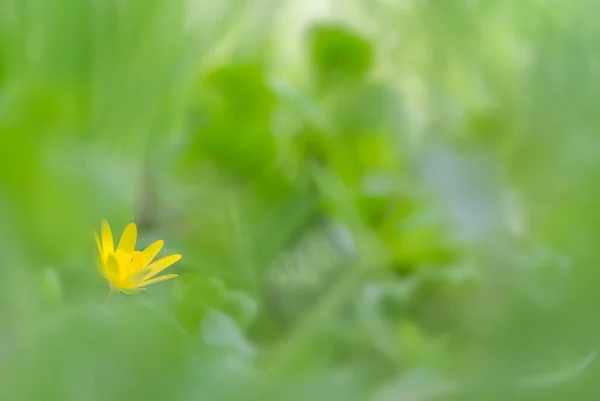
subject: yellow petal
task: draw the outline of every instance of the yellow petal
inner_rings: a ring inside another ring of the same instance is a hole
[[[145,281],[139,286],[142,287],[159,282],[164,281],[169,279],[174,278],[178,276],[177,274],[169,274],[165,275],[148,280]]]
[[[113,283],[114,287],[115,287],[124,292],[123,290],[134,290],[140,287],[141,283],[141,280],[136,280],[134,277],[136,276],[127,276],[127,277],[119,279],[117,283]]]
[[[135,249],[136,242],[137,236],[137,228],[135,223],[131,223],[126,226],[120,239],[117,249],[127,253],[132,253]]]
[[[118,249],[113,255],[116,262],[118,266],[118,276],[120,280],[121,280],[128,276],[128,268],[131,261],[131,254],[125,253]]]
[[[160,251],[164,245],[164,241],[160,240],[158,240],[146,248],[143,252],[145,263],[144,268],[147,267]]]
[[[97,247],[98,247],[98,252],[99,250],[100,255],[104,255],[103,254],[102,246],[98,235],[95,231],[94,234],[94,235]]]
[[[144,278],[144,280],[148,280],[157,274],[161,272],[176,262],[180,260],[182,256],[178,254],[168,256],[164,257],[151,264],[147,267],[148,272]]]
[[[129,274],[132,275],[141,271],[145,267],[144,264],[145,264],[143,252],[135,251],[131,256],[131,260],[129,268]]]
[[[97,261],[96,266],[100,274],[106,277],[104,264],[102,260],[98,260],[98,263]]]
[[[113,283],[117,281],[119,277],[119,265],[114,255],[115,254],[109,254],[105,264],[103,264],[103,270],[106,278]]]
[[[114,253],[114,244],[112,235],[110,227],[106,220],[102,220],[101,232],[102,242],[102,248],[105,256]]]

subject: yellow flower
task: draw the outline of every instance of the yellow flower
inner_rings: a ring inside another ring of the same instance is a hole
[[[137,226],[133,223],[127,224],[115,251],[113,238],[109,224],[103,219],[101,227],[101,241],[98,235],[94,233],[99,252],[99,268],[101,273],[109,282],[111,287],[125,293],[130,294],[145,290],[144,286],[177,277],[177,274],[169,274],[157,277],[155,276],[182,258],[180,254],[167,256],[152,262],[165,243],[161,240],[155,242],[142,251],[135,251],[137,235]]]

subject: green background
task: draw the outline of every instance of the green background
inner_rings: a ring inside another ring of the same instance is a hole
[[[0,17],[0,401],[233,400],[390,401],[471,400],[596,400],[600,394],[599,325],[600,240],[600,4],[594,0],[353,0],[349,1],[197,0],[1,0]],[[138,223],[141,247],[164,238],[163,254],[181,253],[184,258],[167,271],[181,275],[136,296],[118,295],[104,305],[109,285],[97,272],[93,232],[103,218],[109,220],[117,237],[130,220]]]

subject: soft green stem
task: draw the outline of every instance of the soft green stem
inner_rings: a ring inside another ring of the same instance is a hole
[[[109,304],[110,301],[113,296],[117,291],[114,287],[113,288],[111,285],[110,290],[104,303],[105,306]]]
[[[314,309],[293,329],[291,334],[288,338],[280,347],[270,365],[271,372],[275,374],[281,374],[308,347],[319,329],[335,315],[347,300],[351,298],[353,294],[363,280],[367,270],[366,266],[356,265],[335,285],[328,292],[318,303]]]

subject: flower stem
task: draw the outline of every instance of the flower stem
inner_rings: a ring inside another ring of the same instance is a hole
[[[104,303],[105,306],[108,305],[111,299],[116,292],[116,290],[115,288],[111,286],[110,290],[108,294]]]

